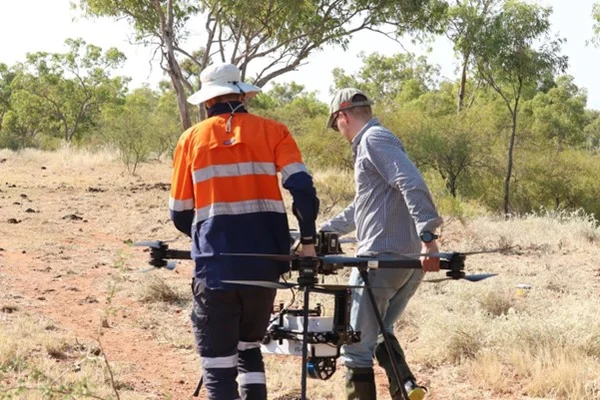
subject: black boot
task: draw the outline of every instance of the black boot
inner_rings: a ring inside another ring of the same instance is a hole
[[[403,351],[396,337],[390,334],[385,334],[394,355],[393,360],[390,358],[383,340],[383,336],[379,339],[374,352],[376,360],[385,371],[388,378],[390,395],[394,400],[403,398],[395,377],[392,362],[394,362],[399,373],[401,380],[404,384],[410,400],[422,399],[423,397],[417,394],[421,390],[416,390],[412,397],[410,396],[412,389],[408,384],[414,384],[414,377],[408,365],[407,365]],[[420,387],[413,385],[416,389]]]
[[[346,400],[376,400],[376,390],[373,367],[369,368],[347,368],[346,379]]]

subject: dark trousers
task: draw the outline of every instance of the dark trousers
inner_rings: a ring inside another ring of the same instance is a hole
[[[193,310],[191,315],[197,351],[202,358],[203,380],[210,400],[266,400],[267,396],[264,366],[260,346],[268,325],[276,290],[256,287],[228,290],[212,290],[207,288],[198,280],[194,280],[192,286],[194,301]],[[236,378],[239,382],[239,393]]]

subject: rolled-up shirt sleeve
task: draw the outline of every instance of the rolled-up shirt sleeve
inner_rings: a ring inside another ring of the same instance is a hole
[[[401,141],[391,133],[383,131],[377,131],[364,137],[368,160],[389,185],[399,190],[404,198],[409,211],[414,221],[418,235],[425,231],[433,231],[441,225],[443,220],[439,215],[434,204],[431,194],[421,174],[415,165],[408,157],[404,151]]]

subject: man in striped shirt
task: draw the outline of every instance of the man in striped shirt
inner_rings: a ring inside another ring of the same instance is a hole
[[[275,289],[227,284],[226,280],[259,280],[278,281],[281,275],[289,270],[289,263],[252,258],[226,257],[220,253],[256,253],[289,254],[290,244],[288,221],[277,177],[278,172],[284,188],[291,192],[293,199],[293,212],[298,220],[302,245],[300,256],[316,256],[314,245],[316,233],[315,221],[319,205],[312,179],[303,163],[298,147],[284,124],[248,113],[244,107],[244,99],[260,91],[258,87],[241,82],[239,69],[231,64],[219,64],[208,67],[201,74],[202,89],[187,100],[193,104],[203,104],[207,108],[208,118],[184,132],[178,142],[174,156],[169,208],[175,227],[192,238],[192,257],[196,263],[192,285],[194,300],[192,319],[197,349],[202,359],[203,379],[210,400],[267,400],[264,366],[259,345],[266,331],[275,295]]]
[[[354,200],[343,212],[320,227],[323,231],[335,231],[343,235],[355,230],[358,241],[357,255],[385,257],[393,258],[403,254],[425,252],[438,252],[435,231],[443,222],[436,210],[429,191],[421,175],[404,151],[401,141],[373,117],[371,107],[373,103],[363,92],[353,88],[346,88],[337,92],[331,101],[328,127],[340,132],[343,137],[351,143],[354,160],[354,173],[356,192]],[[370,285],[386,289],[373,289],[385,326],[385,332],[380,332],[369,298],[363,289],[354,291],[351,313],[351,324],[354,330],[361,332],[361,342],[343,347],[343,358],[347,368],[346,389],[348,400],[374,400],[376,396],[373,368],[373,356],[386,371],[390,384],[390,392],[393,399],[401,399],[400,389],[396,384],[391,363],[395,363],[403,380],[410,400],[421,400],[425,394],[424,388],[417,385],[392,328],[420,283],[425,272],[439,270],[439,258],[421,257],[422,270],[369,270]],[[390,358],[379,334],[384,334],[393,342],[394,357]],[[364,285],[358,270],[353,269],[349,285]]]

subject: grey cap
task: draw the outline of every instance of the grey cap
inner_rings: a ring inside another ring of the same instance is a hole
[[[340,111],[356,107],[369,106],[373,104],[373,100],[372,102],[365,93],[355,88],[344,88],[335,93],[330,104],[329,111],[330,115],[327,124],[327,128],[333,128],[333,123],[335,118],[335,114]],[[365,100],[356,100],[354,99],[356,95],[364,96]]]

